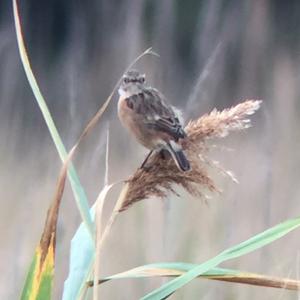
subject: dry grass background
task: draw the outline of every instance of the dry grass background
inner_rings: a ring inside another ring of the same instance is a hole
[[[34,1],[21,5],[27,43],[35,72],[66,145],[71,146],[79,135],[84,125],[107,96],[126,65],[142,50],[151,45],[162,58],[146,58],[138,67],[148,74],[149,82],[161,90],[171,102],[184,110],[186,119],[195,119],[216,107],[220,109],[230,107],[247,98],[264,100],[262,108],[252,119],[254,127],[216,142],[218,147],[208,156],[234,172],[240,184],[236,184],[213,171],[210,175],[223,191],[220,197],[213,194],[206,202],[195,199],[179,188],[180,198],[172,195],[166,200],[151,199],[138,203],[120,215],[104,248],[102,273],[109,274],[147,263],[163,261],[201,262],[229,246],[239,242],[285,219],[299,214],[299,124],[299,45],[299,5],[295,0],[283,5],[276,1],[203,1],[200,6],[197,1],[192,1],[179,9],[179,2],[165,1],[161,3],[129,0],[118,6],[114,2],[96,1],[89,7],[76,3],[69,4]],[[1,274],[0,299],[16,299],[19,292],[36,243],[39,239],[47,209],[53,194],[60,163],[24,75],[18,56],[14,33],[11,6],[3,2],[1,6],[0,33],[0,157],[0,234],[1,238],[0,257]],[[146,152],[122,130],[116,116],[116,107],[112,106],[93,134],[84,141],[75,162],[92,204],[103,183],[106,126],[109,121],[111,136],[110,181],[128,178],[140,164]],[[299,278],[299,234],[297,231],[265,249],[226,264],[228,267],[280,276]],[[293,292],[204,281],[193,281],[171,299],[261,299],[296,299],[297,295]],[[59,297],[68,269],[69,242],[80,220],[68,186],[59,217],[57,248],[57,275],[55,279],[55,300]],[[145,279],[138,282],[126,280],[103,285],[100,289],[104,299],[123,299],[125,293],[132,300],[161,284],[161,279],[149,280]],[[111,193],[107,210],[112,207],[117,191]],[[113,13],[114,25],[110,19]]]

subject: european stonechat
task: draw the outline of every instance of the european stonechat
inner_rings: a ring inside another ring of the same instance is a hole
[[[188,171],[190,168],[190,164],[182,150],[179,140],[187,138],[184,130],[179,111],[166,103],[164,96],[157,90],[145,84],[145,76],[134,70],[129,70],[123,77],[119,90],[118,114],[121,122],[136,138],[142,145],[151,150],[142,165],[143,167],[153,151],[158,151],[167,150],[171,155],[178,168],[182,171]]]

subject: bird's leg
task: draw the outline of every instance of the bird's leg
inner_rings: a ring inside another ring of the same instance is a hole
[[[153,151],[154,150],[151,150],[146,157],[141,166],[140,169],[144,169],[147,162],[151,155],[152,155]]]
[[[169,152],[165,149],[161,149],[159,153],[162,160],[163,159],[164,160],[168,158],[169,156],[170,158],[170,156]]]

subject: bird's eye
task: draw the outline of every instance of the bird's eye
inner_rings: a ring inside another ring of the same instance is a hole
[[[145,82],[145,78],[143,77],[142,76],[139,80],[140,83],[144,83]]]
[[[123,81],[125,84],[129,83],[129,79],[128,78],[124,78]]]

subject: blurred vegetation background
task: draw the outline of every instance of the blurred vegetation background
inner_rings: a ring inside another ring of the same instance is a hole
[[[19,4],[26,42],[33,68],[66,146],[71,148],[87,122],[106,98],[128,64],[145,49],[151,46],[161,57],[145,57],[137,67],[147,75],[148,82],[162,91],[170,102],[183,110],[186,120],[200,116],[216,107],[222,109],[246,99],[264,99],[263,107],[253,118],[253,128],[220,141],[210,156],[235,173],[240,183],[235,184],[217,174],[211,173],[223,191],[222,195],[211,195],[207,205],[202,199],[193,199],[185,194],[165,200],[151,199],[141,202],[122,214],[107,241],[102,259],[102,274],[107,275],[143,264],[164,261],[202,262],[223,250],[285,219],[299,215],[300,209],[299,166],[300,127],[300,1],[255,0],[251,1],[227,0],[182,1],[178,0],[70,1],[20,1]],[[0,8],[0,157],[0,234],[1,238],[0,257],[1,272],[0,299],[16,299],[20,292],[35,246],[40,238],[48,206],[52,197],[61,164],[24,74],[18,54],[13,22],[12,7],[10,1],[0,1]],[[75,163],[92,205],[103,183],[106,130],[110,129],[110,181],[121,180],[128,177],[141,163],[147,151],[140,146],[120,126],[116,112],[117,95],[109,110],[91,135],[85,141],[76,157]],[[299,278],[299,231],[264,249],[226,264],[227,267],[279,276]],[[196,280],[171,297],[173,299],[281,299],[296,299],[297,295],[293,292],[201,280]],[[68,270],[68,259],[70,240],[81,221],[68,184],[60,212],[57,249],[54,299],[59,299]],[[104,299],[136,299],[162,283],[160,279],[146,280],[110,282],[99,289]],[[117,193],[116,188],[106,208],[110,209]]]

